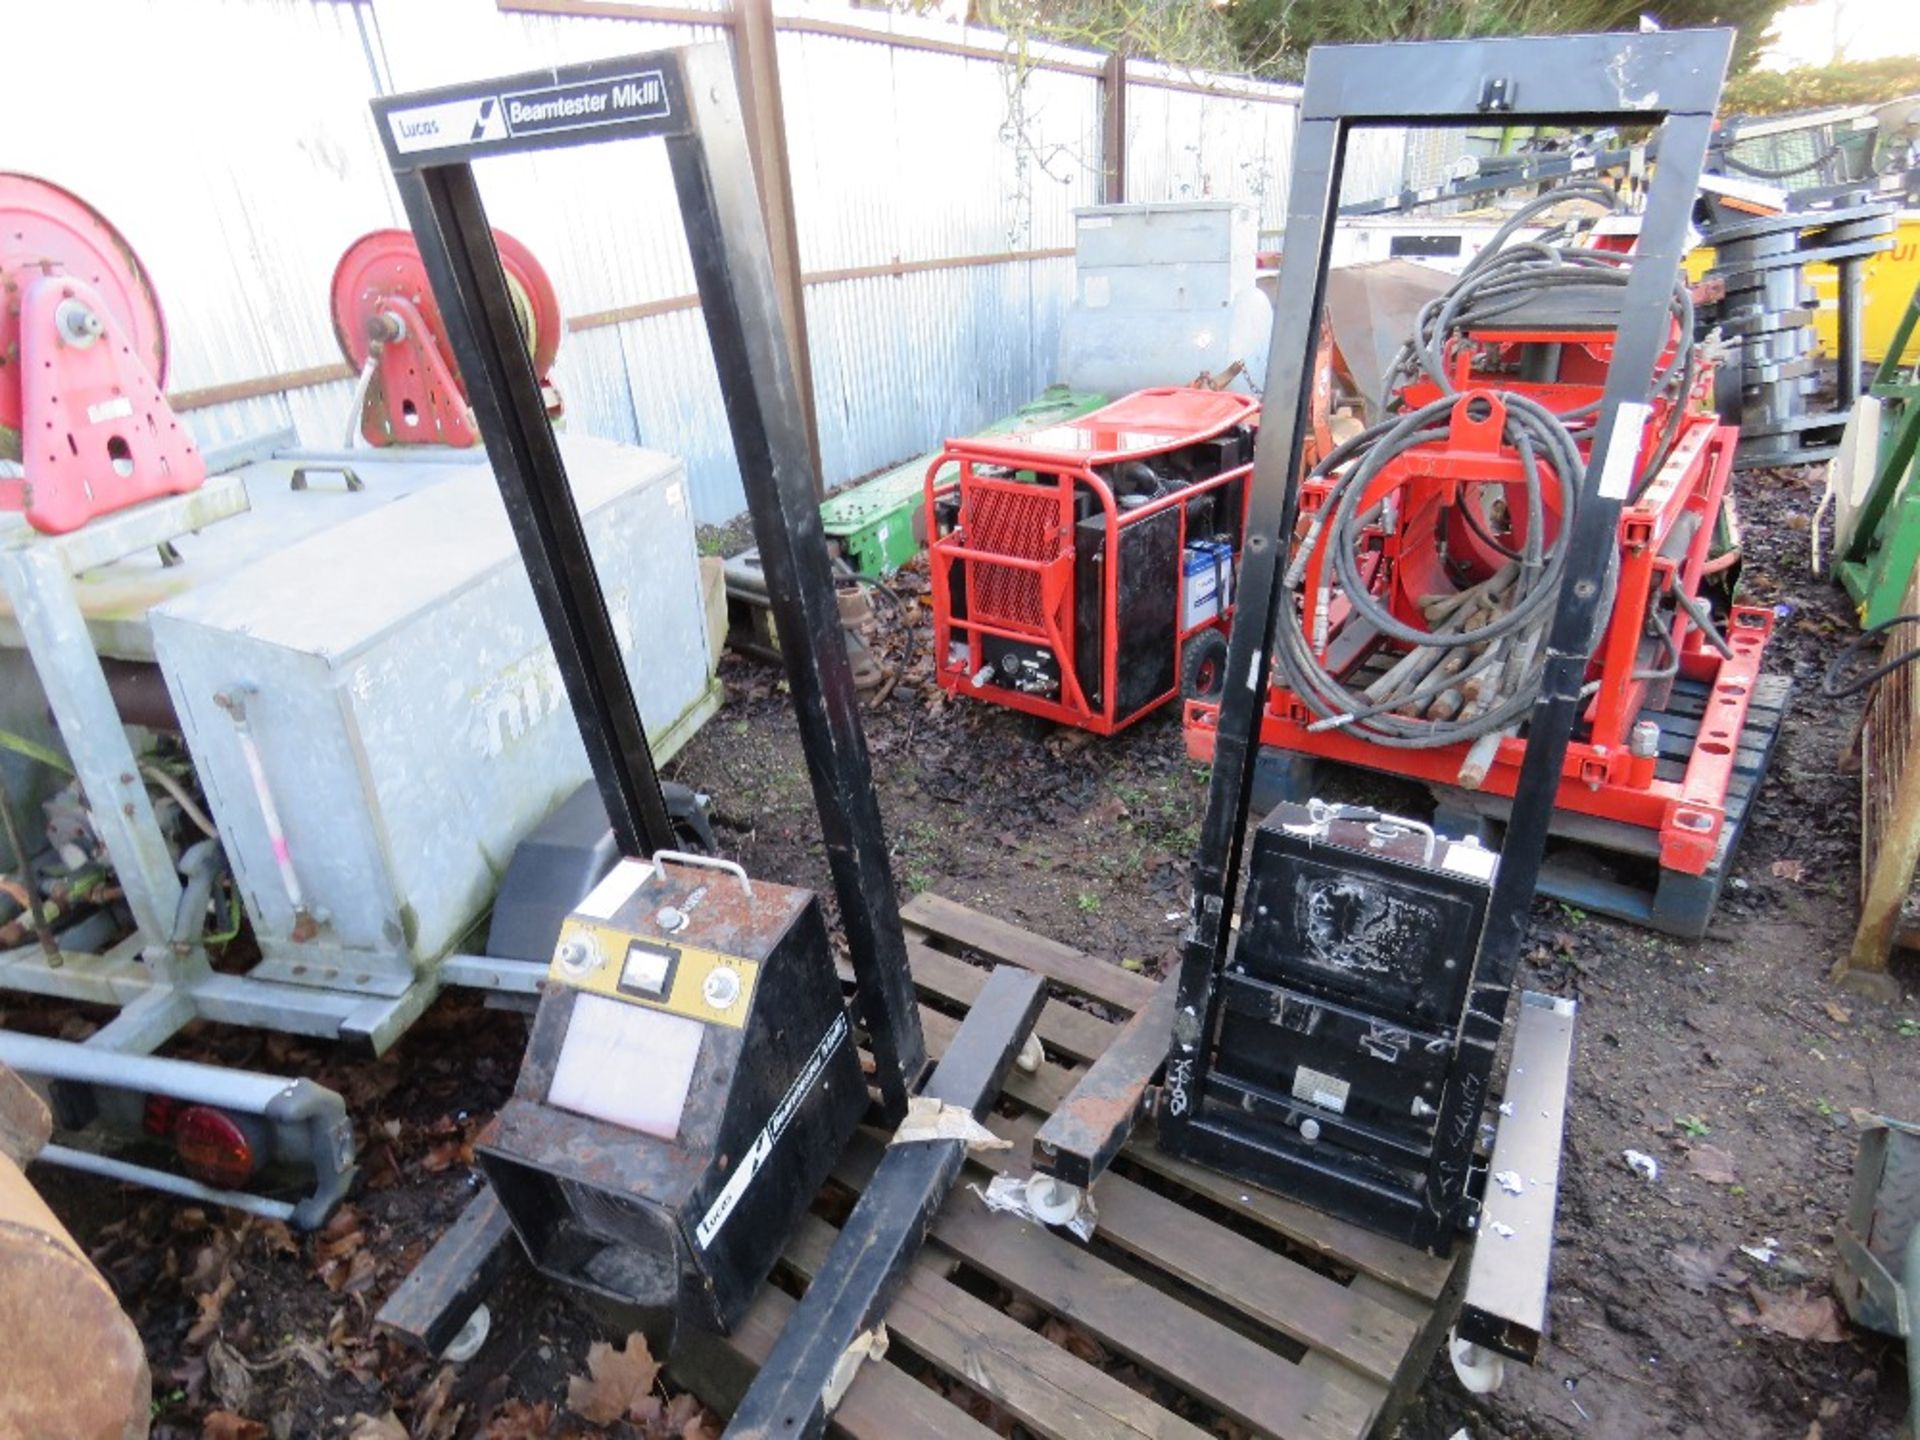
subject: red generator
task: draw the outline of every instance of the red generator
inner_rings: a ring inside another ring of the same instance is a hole
[[[927,474],[925,498],[934,609],[935,672],[942,688],[1106,735],[1123,729],[1184,691],[1194,697],[1218,697],[1259,407],[1251,397],[1204,389],[1145,389],[1067,423],[1025,433],[951,440]]]
[[[1423,782],[1449,820],[1499,821],[1516,789],[1524,747],[1519,735],[1537,696],[1544,646],[1613,345],[1630,252],[1539,243],[1490,252],[1426,310],[1392,380],[1387,418],[1337,448],[1306,475],[1273,638],[1273,677],[1260,735],[1266,747]],[[1717,544],[1737,434],[1711,411],[1715,364],[1693,341],[1690,291],[1677,291],[1656,403],[1622,410],[1638,441],[1613,452],[1633,462],[1599,479],[1623,497],[1609,617],[1592,650],[1582,712],[1558,787],[1556,834],[1658,862],[1661,882],[1652,898],[1601,885],[1572,892],[1585,906],[1687,934],[1702,931],[1771,738],[1746,733],[1773,618],[1770,610],[1709,602],[1739,553]],[[1185,711],[1189,755],[1211,760],[1218,705],[1197,699]],[[1668,877],[1702,881],[1669,893]]]

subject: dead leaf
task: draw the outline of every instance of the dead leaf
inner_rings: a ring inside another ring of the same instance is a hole
[[[219,1330],[223,1306],[237,1284],[230,1271],[221,1276],[214,1288],[195,1297],[198,1317],[185,1336],[183,1344],[190,1350],[204,1344]]]
[[[1736,1291],[1742,1288],[1743,1280],[1741,1274],[1730,1266],[1732,1251],[1730,1246],[1679,1245],[1669,1252],[1668,1259],[1675,1275],[1686,1288],[1702,1294],[1713,1288]]]
[[[1828,1016],[1837,1023],[1848,1025],[1851,1021],[1851,1013],[1847,1008],[1832,1000],[1823,1001],[1823,1007]]]
[[[485,1440],[546,1440],[553,1434],[554,1416],[552,1405],[547,1402],[532,1404],[520,1399],[509,1399],[498,1407],[487,1420],[481,1433]]]
[[[567,1407],[586,1420],[603,1425],[625,1418],[630,1410],[650,1395],[661,1366],[652,1357],[645,1337],[636,1331],[629,1335],[622,1349],[599,1341],[590,1346],[587,1358],[588,1377],[574,1376],[568,1381]]]
[[[1775,878],[1784,879],[1794,883],[1800,883],[1805,877],[1805,867],[1801,861],[1794,859],[1783,859],[1771,863],[1770,872]]]
[[[415,1399],[411,1425],[413,1440],[451,1440],[465,1407],[450,1405],[456,1375],[454,1365],[444,1365]]]
[[[1848,1338],[1835,1303],[1829,1294],[1809,1295],[1804,1289],[1787,1294],[1771,1294],[1763,1290],[1751,1288],[1752,1308],[1739,1307],[1729,1315],[1735,1325],[1754,1326],[1789,1339],[1817,1343],[1842,1343]]]
[[[361,1413],[355,1414],[346,1433],[346,1440],[409,1440],[408,1432],[391,1410],[377,1417]]]
[[[1711,1144],[1695,1144],[1688,1148],[1688,1168],[1692,1174],[1709,1184],[1730,1185],[1738,1182],[1733,1159],[1727,1151]]]
[[[209,1387],[215,1400],[230,1411],[243,1411],[251,1399],[253,1386],[252,1377],[245,1361],[235,1349],[216,1337],[207,1349]]]
[[[209,1412],[202,1422],[202,1440],[266,1440],[268,1432],[264,1424],[224,1410]]]
[[[1106,1355],[1099,1343],[1085,1331],[1058,1318],[1050,1317],[1041,1326],[1041,1332],[1044,1337],[1090,1365],[1098,1367],[1105,1363]]]

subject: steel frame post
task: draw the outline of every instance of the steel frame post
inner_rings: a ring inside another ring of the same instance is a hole
[[[1335,205],[1349,133],[1360,125],[1482,124],[1491,113],[1508,123],[1661,123],[1661,163],[1652,183],[1579,507],[1568,539],[1570,564],[1549,634],[1541,692],[1529,720],[1527,748],[1452,1068],[1443,1090],[1421,1214],[1392,1222],[1405,1239],[1434,1246],[1472,1217],[1474,1148],[1580,691],[1657,359],[1667,337],[1669,292],[1678,268],[1732,35],[1723,30],[1322,48],[1310,54],[1302,101],[1264,421],[1258,441],[1239,608],[1233,625],[1207,811],[1195,864],[1191,923],[1185,943],[1159,1124],[1162,1148],[1208,1163],[1231,1161],[1285,1178],[1299,1191],[1324,1194],[1352,1183],[1337,1167],[1247,1144],[1207,1115],[1208,1039],[1215,1029],[1249,812],[1260,715],[1267,694],[1272,624],[1287,537],[1293,533],[1310,399],[1309,359],[1316,352]]]
[[[617,837],[631,855],[666,844],[671,831],[647,744],[558,450],[518,331],[470,162],[486,156],[647,137],[665,140],[726,408],[762,560],[858,986],[858,1006],[870,1035],[884,1111],[897,1121],[927,1064],[879,809],[830,572],[811,456],[730,54],[710,44],[374,100],[373,109],[550,634]]]

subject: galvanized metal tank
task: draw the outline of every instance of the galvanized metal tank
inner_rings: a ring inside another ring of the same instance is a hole
[[[263,952],[255,977],[394,996],[459,944],[483,913],[517,842],[591,773],[491,471],[479,455],[439,483],[305,539],[151,611],[151,638]],[[677,458],[589,437],[565,436],[560,443],[643,716],[658,757],[670,755],[717,704],[685,469]]]

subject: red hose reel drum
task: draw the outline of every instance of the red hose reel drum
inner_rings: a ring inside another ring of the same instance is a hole
[[[205,479],[205,463],[163,394],[168,358],[164,318],[149,276],[129,244],[107,220],[72,193],[32,176],[0,172],[0,460],[16,462],[23,473],[0,475],[0,508],[19,510],[43,533],[66,533],[93,518],[149,499],[193,490]]]
[[[363,377],[359,430],[370,445],[437,444],[466,447],[480,439],[414,236],[403,229],[373,231],[353,243],[338,262],[331,287],[331,308],[336,337],[346,358]],[[551,414],[559,414],[560,404],[549,379],[563,324],[557,295],[546,272],[525,244],[496,229],[493,236],[518,321]]]

